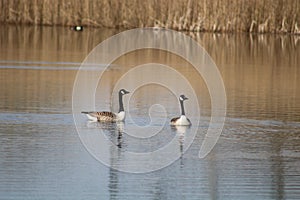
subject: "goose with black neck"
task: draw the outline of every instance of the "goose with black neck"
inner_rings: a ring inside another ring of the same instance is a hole
[[[179,99],[181,111],[181,116],[179,117],[172,118],[170,122],[171,125],[185,126],[189,126],[191,125],[191,121],[187,118],[185,114],[184,103],[185,100],[189,100],[188,99],[185,95],[180,95]]]
[[[129,93],[129,92],[124,89],[120,89],[122,90],[119,90],[119,112],[117,113],[115,113],[107,111],[95,112],[97,111],[92,111],[86,112],[88,111],[83,111],[80,113],[86,114],[89,120],[93,121],[104,122],[115,122],[124,121],[125,119],[125,112],[123,102],[123,96]]]

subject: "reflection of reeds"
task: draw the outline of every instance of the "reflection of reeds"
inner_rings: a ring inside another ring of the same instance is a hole
[[[300,121],[299,109],[300,97],[300,71],[299,67],[300,59],[299,54],[300,36],[260,34],[211,34],[190,32],[189,34],[199,42],[214,60],[220,71],[225,84],[228,106],[228,116],[235,114],[245,114],[250,118],[257,118],[265,116],[285,120]],[[103,40],[117,33],[121,30],[109,29],[90,29],[78,34],[61,27],[54,28],[48,27],[8,26],[3,25],[0,34],[0,61],[18,61],[81,62],[92,49]],[[65,109],[71,98],[73,84],[77,70],[27,70],[0,69],[0,93],[6,95],[6,101],[2,103],[4,110],[17,109],[29,109],[36,108],[37,103],[44,105],[51,98],[55,104],[49,106]],[[123,68],[105,72],[102,86],[110,90],[125,73],[133,67],[148,63],[160,63],[166,66],[171,66],[180,74],[187,77],[201,101],[201,114],[210,115],[211,99],[205,83],[202,78],[185,59],[165,51],[148,49],[139,51],[134,51],[118,58],[113,63]],[[174,38],[173,42],[167,43],[171,49],[174,44],[178,45],[187,46],[187,41]],[[112,52],[117,48],[125,48],[121,45],[108,46],[107,52]],[[35,93],[30,90],[24,90],[24,85],[32,85],[37,88]],[[152,105],[151,93],[147,93],[146,104]],[[109,91],[106,96],[101,93],[95,98],[109,99]],[[185,55],[191,55],[190,49],[186,48]],[[27,64],[13,64],[19,66],[31,66]],[[176,103],[173,110],[179,109]],[[2,66],[11,65],[2,62]],[[150,45],[152,40],[146,40]],[[154,70],[152,76],[158,73]],[[26,107],[17,107],[24,104]],[[33,63],[32,65],[41,66]]]
[[[179,0],[175,1],[169,0],[146,0],[142,1],[134,0],[43,0],[29,0],[25,1],[11,0],[1,0],[0,5],[2,11],[0,15],[0,21],[8,23],[22,23],[52,25],[69,25],[80,24],[90,26],[116,28],[149,27],[155,26],[187,31],[202,31],[225,32],[239,31],[264,33],[265,32],[300,33],[298,25],[300,22],[300,4],[298,0],[249,0],[245,1],[237,0]]]

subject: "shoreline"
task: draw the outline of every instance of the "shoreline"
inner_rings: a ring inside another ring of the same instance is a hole
[[[258,35],[276,35],[281,36],[279,35],[286,36],[300,36],[300,33],[284,32],[259,32],[239,31],[217,31],[209,30],[199,31],[179,30],[163,27],[157,27],[152,26],[146,27],[133,27],[127,28],[121,27],[117,28],[111,27],[106,27],[94,26],[86,25],[88,26],[83,26],[85,30],[86,29],[91,29],[98,30],[102,29],[111,30],[122,30],[122,31],[139,28],[144,28],[163,29],[167,29],[181,32],[187,34],[187,35],[192,34],[192,35],[199,34],[228,34],[226,35],[235,34],[241,34]],[[71,29],[74,26],[68,25],[60,25],[54,24],[56,25],[43,24],[39,24],[19,23],[21,24],[15,23],[0,23],[0,27],[3,26],[8,26],[29,27],[41,27],[39,28],[47,27],[60,28],[58,27]]]

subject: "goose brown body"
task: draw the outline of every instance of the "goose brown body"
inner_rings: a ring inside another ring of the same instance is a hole
[[[175,117],[173,118],[172,118],[170,122],[172,123],[170,124],[175,124],[177,120],[179,120],[180,117]]]
[[[113,122],[124,121],[125,119],[125,113],[123,105],[123,101],[122,99],[123,95],[130,93],[122,88],[119,92],[119,112],[117,113],[106,111],[97,112],[93,111],[88,112],[84,111],[80,113],[86,114],[89,119],[93,121],[97,121],[102,122],[100,121],[109,122]]]
[[[86,114],[90,116],[98,121],[99,121],[116,122],[118,118],[117,119],[117,114],[107,111],[104,111],[100,112],[83,112],[81,113]]]

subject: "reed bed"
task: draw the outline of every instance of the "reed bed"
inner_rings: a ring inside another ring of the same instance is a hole
[[[300,34],[300,0],[142,0],[38,0],[28,0],[24,1],[14,0],[0,0],[0,9],[1,7],[0,20],[1,23],[7,23],[49,25],[61,25],[65,26],[78,25],[98,27],[117,28],[156,27],[160,27],[183,31],[204,32],[204,31],[217,32],[247,32],[270,33],[287,33]]]

